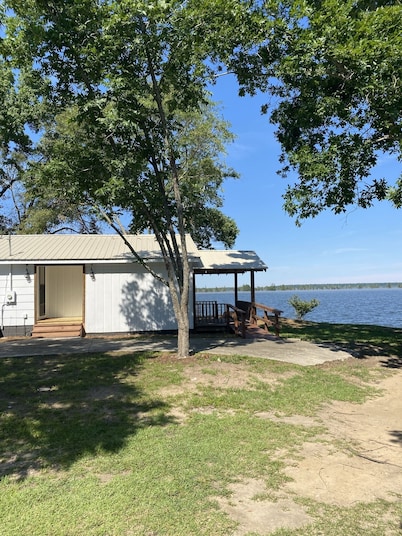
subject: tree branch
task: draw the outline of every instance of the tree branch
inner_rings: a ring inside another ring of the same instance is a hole
[[[127,238],[126,234],[120,226],[120,222],[115,222],[101,207],[97,206],[95,210],[98,210],[102,217],[119,236],[121,237],[125,244],[138,262],[154,277],[166,286],[169,286],[167,281],[161,276],[153,270],[135,250],[130,243]]]

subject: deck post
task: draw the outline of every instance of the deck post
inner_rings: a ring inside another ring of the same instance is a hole
[[[192,272],[193,276],[192,278],[193,280],[193,328],[195,331],[196,327],[196,275],[194,271]]]
[[[251,295],[251,302],[254,303],[256,302],[255,297],[255,272],[251,270],[250,273],[250,277]]]

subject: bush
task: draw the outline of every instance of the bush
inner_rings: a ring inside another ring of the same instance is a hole
[[[288,301],[288,302],[295,310],[297,320],[302,320],[306,314],[310,312],[316,307],[321,303],[315,298],[309,301],[305,301],[300,299],[297,295],[293,295]]]

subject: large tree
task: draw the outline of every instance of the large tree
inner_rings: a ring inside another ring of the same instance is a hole
[[[272,121],[278,125],[277,135],[283,149],[283,175],[296,170],[297,181],[285,194],[285,209],[299,221],[329,207],[339,213],[355,202],[366,208],[376,199],[391,197],[397,206],[402,204],[402,180],[392,186],[384,177],[370,176],[380,154],[386,152],[401,158],[401,9],[400,2],[364,0],[291,0],[266,2],[259,0],[64,0],[3,0],[6,37],[1,43],[4,62],[12,76],[20,75],[12,87],[26,88],[41,110],[39,132],[48,132],[41,149],[47,161],[39,175],[45,180],[66,175],[65,196],[86,199],[119,231],[118,211],[131,210],[133,230],[153,229],[165,259],[169,285],[179,329],[179,355],[188,353],[188,319],[189,267],[185,235],[190,229],[202,244],[209,245],[211,238],[235,237],[235,225],[219,211],[219,197],[212,194],[229,171],[217,168],[215,159],[188,167],[185,155],[186,117],[196,117],[207,104],[206,85],[227,71],[237,74],[241,94],[267,91]],[[63,148],[57,141],[63,136],[66,147],[70,135],[71,151],[69,162],[62,158]],[[220,237],[213,232],[219,228],[225,231]],[[16,130],[26,136],[26,127]]]
[[[57,189],[67,200],[82,199],[106,219],[125,241],[125,232],[120,225],[119,216],[123,210],[131,214],[131,230],[137,233],[149,228],[154,232],[164,258],[167,276],[164,282],[169,286],[179,331],[178,352],[181,357],[189,354],[188,308],[190,268],[185,234],[190,230],[202,245],[209,245],[214,238],[231,245],[238,231],[234,222],[219,211],[221,200],[218,191],[224,178],[235,174],[218,161],[229,135],[226,125],[216,119],[209,106],[205,88],[210,69],[205,62],[208,54],[200,44],[193,41],[185,23],[193,8],[180,1],[145,1],[139,0],[63,2],[9,0],[6,22],[8,50],[7,60],[12,63],[14,72],[28,71],[40,80],[40,87],[34,88],[44,110],[40,127],[45,134],[37,149],[42,159],[30,166],[29,171],[39,185]]]

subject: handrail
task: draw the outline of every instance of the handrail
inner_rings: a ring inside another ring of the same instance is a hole
[[[232,327],[236,335],[246,338],[246,330],[248,325],[260,326],[269,331],[269,327],[273,326],[277,337],[280,332],[280,325],[279,318],[283,311],[259,303],[253,302],[239,301],[236,305],[221,303],[212,300],[206,301],[196,302],[194,323],[195,321],[195,327],[213,328],[226,326],[228,329]]]
[[[227,323],[229,328],[230,321],[234,322],[233,323],[235,335],[241,335],[242,339],[246,337],[246,328],[247,312],[237,307],[230,304],[226,304],[227,310]]]
[[[250,304],[251,309],[250,320],[251,323],[257,325],[258,321],[262,321],[264,327],[268,332],[268,326],[273,326],[275,330],[275,334],[279,337],[280,333],[280,326],[279,317],[284,312],[276,308],[272,308],[262,304],[254,302]],[[259,308],[263,311],[262,316],[256,313]],[[268,315],[270,312],[271,316]]]

